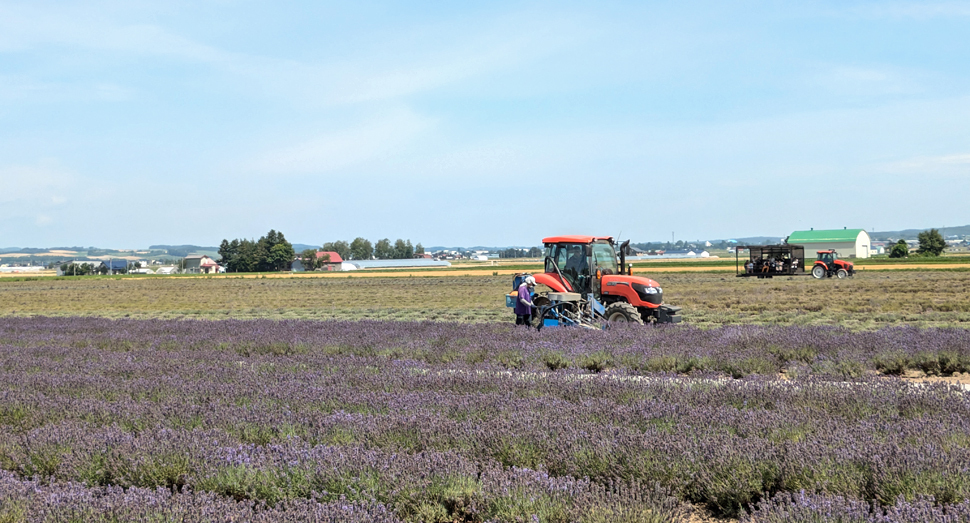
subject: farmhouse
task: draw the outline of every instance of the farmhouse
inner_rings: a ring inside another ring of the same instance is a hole
[[[195,254],[184,257],[185,266],[184,267],[184,273],[202,273],[207,274],[219,272],[219,265],[211,258],[205,255],[199,255]]]
[[[822,230],[794,231],[786,240],[787,244],[804,245],[806,256],[814,257],[816,251],[834,249],[841,258],[869,258],[872,253],[870,238],[867,232],[862,229],[849,229],[845,228],[840,230]]]
[[[322,270],[341,270],[341,264],[343,260],[339,254],[335,252],[325,251],[319,251],[315,254],[318,260],[322,258],[326,260]]]
[[[103,261],[98,269],[106,274],[123,274],[127,272],[128,262],[122,259],[112,259],[111,260]]]
[[[343,260],[339,254],[335,252],[325,251],[319,251],[315,253],[318,260],[323,260],[320,270],[327,271],[335,271],[344,270],[342,267]],[[291,264],[291,270],[295,272],[301,272],[307,270],[298,256]]]

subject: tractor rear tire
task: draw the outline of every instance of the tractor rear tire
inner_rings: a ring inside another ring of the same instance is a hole
[[[623,302],[615,302],[607,307],[604,313],[604,316],[608,322],[612,323],[616,322],[643,324],[643,320],[635,307],[629,303]]]
[[[844,269],[839,268],[836,273],[836,277],[839,279],[843,279],[847,277],[848,276],[848,272]]]
[[[823,266],[819,265],[815,265],[812,269],[811,273],[814,278],[818,279],[822,279],[826,277],[826,270]]]

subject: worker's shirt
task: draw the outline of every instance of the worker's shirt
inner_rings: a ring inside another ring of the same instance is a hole
[[[521,284],[518,288],[518,292],[516,304],[514,310],[515,314],[520,315],[527,315],[531,314],[531,308],[521,302],[524,300],[527,302],[531,303],[531,294],[527,284]]]

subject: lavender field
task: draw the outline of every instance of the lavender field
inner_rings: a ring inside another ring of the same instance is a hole
[[[608,331],[524,331],[505,325],[384,322],[106,320],[90,318],[4,318],[0,332],[0,521],[539,521],[630,522],[685,521],[700,514],[764,522],[838,521],[970,521],[970,402],[962,389],[941,384],[914,384],[886,376],[911,367],[942,375],[966,370],[970,357],[970,332],[964,330],[897,328],[860,332],[828,327],[619,328]]]

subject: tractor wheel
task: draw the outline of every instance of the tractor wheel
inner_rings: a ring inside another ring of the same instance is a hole
[[[811,273],[813,277],[817,279],[821,279],[826,277],[826,270],[823,266],[819,265],[815,265],[812,269]]]
[[[840,279],[844,279],[848,276],[848,272],[844,269],[839,268],[836,273],[836,277]]]
[[[630,323],[643,324],[643,320],[635,307],[628,303],[624,302],[617,302],[608,306],[605,311],[604,316],[608,322],[625,322]]]

